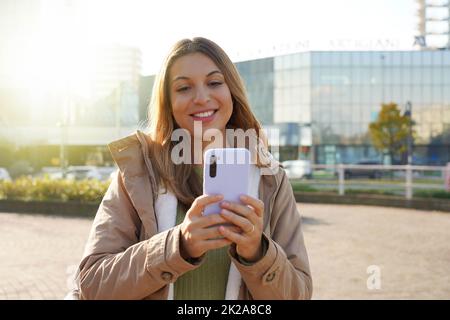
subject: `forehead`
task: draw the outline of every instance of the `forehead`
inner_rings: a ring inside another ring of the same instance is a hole
[[[170,71],[170,78],[173,79],[176,77],[181,76],[190,77],[188,78],[199,76],[205,76],[209,73],[214,70],[220,70],[216,64],[207,56],[201,53],[193,53],[181,57],[176,60],[173,64]]]

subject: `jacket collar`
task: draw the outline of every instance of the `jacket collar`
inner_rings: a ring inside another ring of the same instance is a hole
[[[145,235],[148,238],[157,233],[157,219],[155,213],[155,205],[158,194],[158,189],[155,182],[153,168],[151,164],[148,145],[151,141],[150,137],[137,129],[136,133],[108,144],[113,159],[118,166],[123,182],[132,203],[143,224]],[[280,183],[279,172],[279,163],[270,155],[271,164],[270,169],[272,174],[265,174],[261,176],[261,182],[259,185],[259,197],[264,203],[265,208],[264,221],[265,230],[270,228],[270,222],[268,221],[273,204],[273,197]]]

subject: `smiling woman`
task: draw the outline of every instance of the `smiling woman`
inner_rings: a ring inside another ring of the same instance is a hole
[[[217,128],[225,135],[225,127],[233,111],[233,104],[229,88],[225,82],[224,77],[212,60],[206,56],[200,53],[195,53],[179,58],[173,65],[171,69],[172,86],[170,91],[173,115],[178,127],[187,129],[194,136],[194,121],[201,121],[203,131],[209,128]]]
[[[203,169],[188,158],[186,162],[177,163],[171,158],[172,150],[178,145],[172,139],[175,130],[187,132],[194,149],[198,146],[203,154],[206,150],[205,136],[196,136],[195,126],[199,125],[204,129],[212,129],[223,133],[227,130],[251,131],[261,136],[261,126],[251,110],[242,81],[234,65],[224,51],[215,43],[205,38],[196,38],[178,41],[170,52],[155,82],[150,110],[150,125],[148,135],[140,132],[109,144],[112,155],[120,169],[108,190],[98,210],[84,256],[79,267],[77,297],[90,299],[310,299],[312,292],[312,283],[307,254],[303,239],[301,220],[290,184],[284,171],[273,158],[264,164],[258,151],[255,165],[251,164],[249,177],[229,182],[238,185],[251,180],[248,194],[242,194],[237,202],[223,201],[223,195],[207,195],[202,192]],[[203,215],[205,206],[216,203],[220,205],[220,212]],[[239,143],[230,138],[223,147],[234,148]],[[262,154],[268,154],[267,145],[262,144]],[[197,138],[202,142],[196,145]]]

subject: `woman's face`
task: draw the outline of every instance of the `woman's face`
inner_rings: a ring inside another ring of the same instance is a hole
[[[203,133],[208,129],[215,128],[225,133],[225,128],[233,112],[233,106],[231,94],[229,89],[220,70],[212,60],[204,54],[198,53],[183,56],[177,59],[172,66],[169,74],[170,84],[170,93],[173,115],[179,127],[186,129],[193,135],[194,133],[194,120],[201,124]]]

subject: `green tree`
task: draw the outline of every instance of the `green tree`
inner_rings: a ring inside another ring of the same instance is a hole
[[[402,115],[401,112],[396,103],[391,103],[387,104],[383,104],[376,120],[369,125],[369,129],[372,142],[376,149],[383,153],[387,152],[392,160],[397,156],[400,156],[407,151],[407,141],[409,134],[410,118],[406,115]]]

